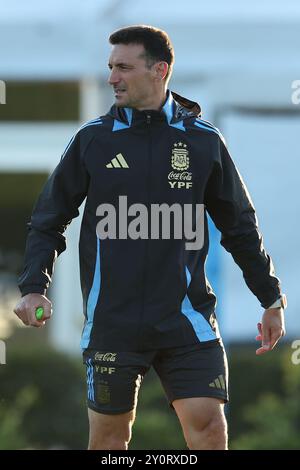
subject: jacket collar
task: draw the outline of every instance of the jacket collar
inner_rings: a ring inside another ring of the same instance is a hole
[[[181,96],[174,92],[167,90],[167,95],[165,103],[159,111],[151,110],[140,111],[134,108],[112,106],[108,114],[109,115],[114,118],[114,125],[113,130],[119,130],[127,128],[146,121],[148,115],[150,115],[152,120],[159,121],[166,120],[168,124],[173,127],[183,128],[183,121],[188,118],[201,116],[201,109],[199,104]]]

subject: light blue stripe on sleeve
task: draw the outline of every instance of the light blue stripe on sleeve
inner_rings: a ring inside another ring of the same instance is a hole
[[[79,128],[71,139],[63,153],[61,159],[63,159],[68,151],[74,140],[79,131],[85,128],[91,126],[100,125],[104,122],[99,118],[92,120],[84,124]]]
[[[195,310],[194,309],[187,294],[186,294],[181,307],[182,312],[188,319],[191,323],[196,334],[200,342],[201,341],[208,341],[216,339],[216,335],[212,329],[210,325],[201,313]],[[191,275],[186,265],[187,288],[189,287],[191,280]]]
[[[81,348],[85,349],[89,346],[91,332],[93,325],[94,318],[94,314],[100,292],[101,284],[100,258],[100,240],[101,239],[97,238],[97,251],[95,267],[93,282],[92,287],[90,291],[87,303],[87,317],[82,336],[81,343]]]

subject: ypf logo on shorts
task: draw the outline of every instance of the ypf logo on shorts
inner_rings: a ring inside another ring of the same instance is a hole
[[[0,366],[2,363],[2,365],[6,364],[6,346],[4,341],[2,340],[0,340]]]
[[[108,353],[103,353],[97,352],[94,357],[95,361],[110,362],[115,362],[117,354],[118,353],[106,352]]]
[[[115,367],[111,367],[95,365],[95,370],[97,373],[104,374],[108,374],[110,375],[115,373],[116,372],[116,368]]]

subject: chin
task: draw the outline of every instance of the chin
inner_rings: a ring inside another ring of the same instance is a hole
[[[124,107],[128,106],[128,102],[127,104],[126,100],[115,100],[115,105],[118,107]]]

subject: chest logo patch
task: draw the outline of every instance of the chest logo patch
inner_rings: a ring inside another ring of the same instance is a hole
[[[192,186],[192,173],[189,171],[185,171],[189,169],[189,159],[188,154],[187,145],[181,142],[173,144],[172,154],[171,159],[171,165],[173,170],[168,175],[168,181],[171,189],[190,189]]]
[[[188,154],[187,145],[181,142],[173,144],[172,155],[172,162],[171,162],[173,170],[187,170],[189,167],[189,159]]]

